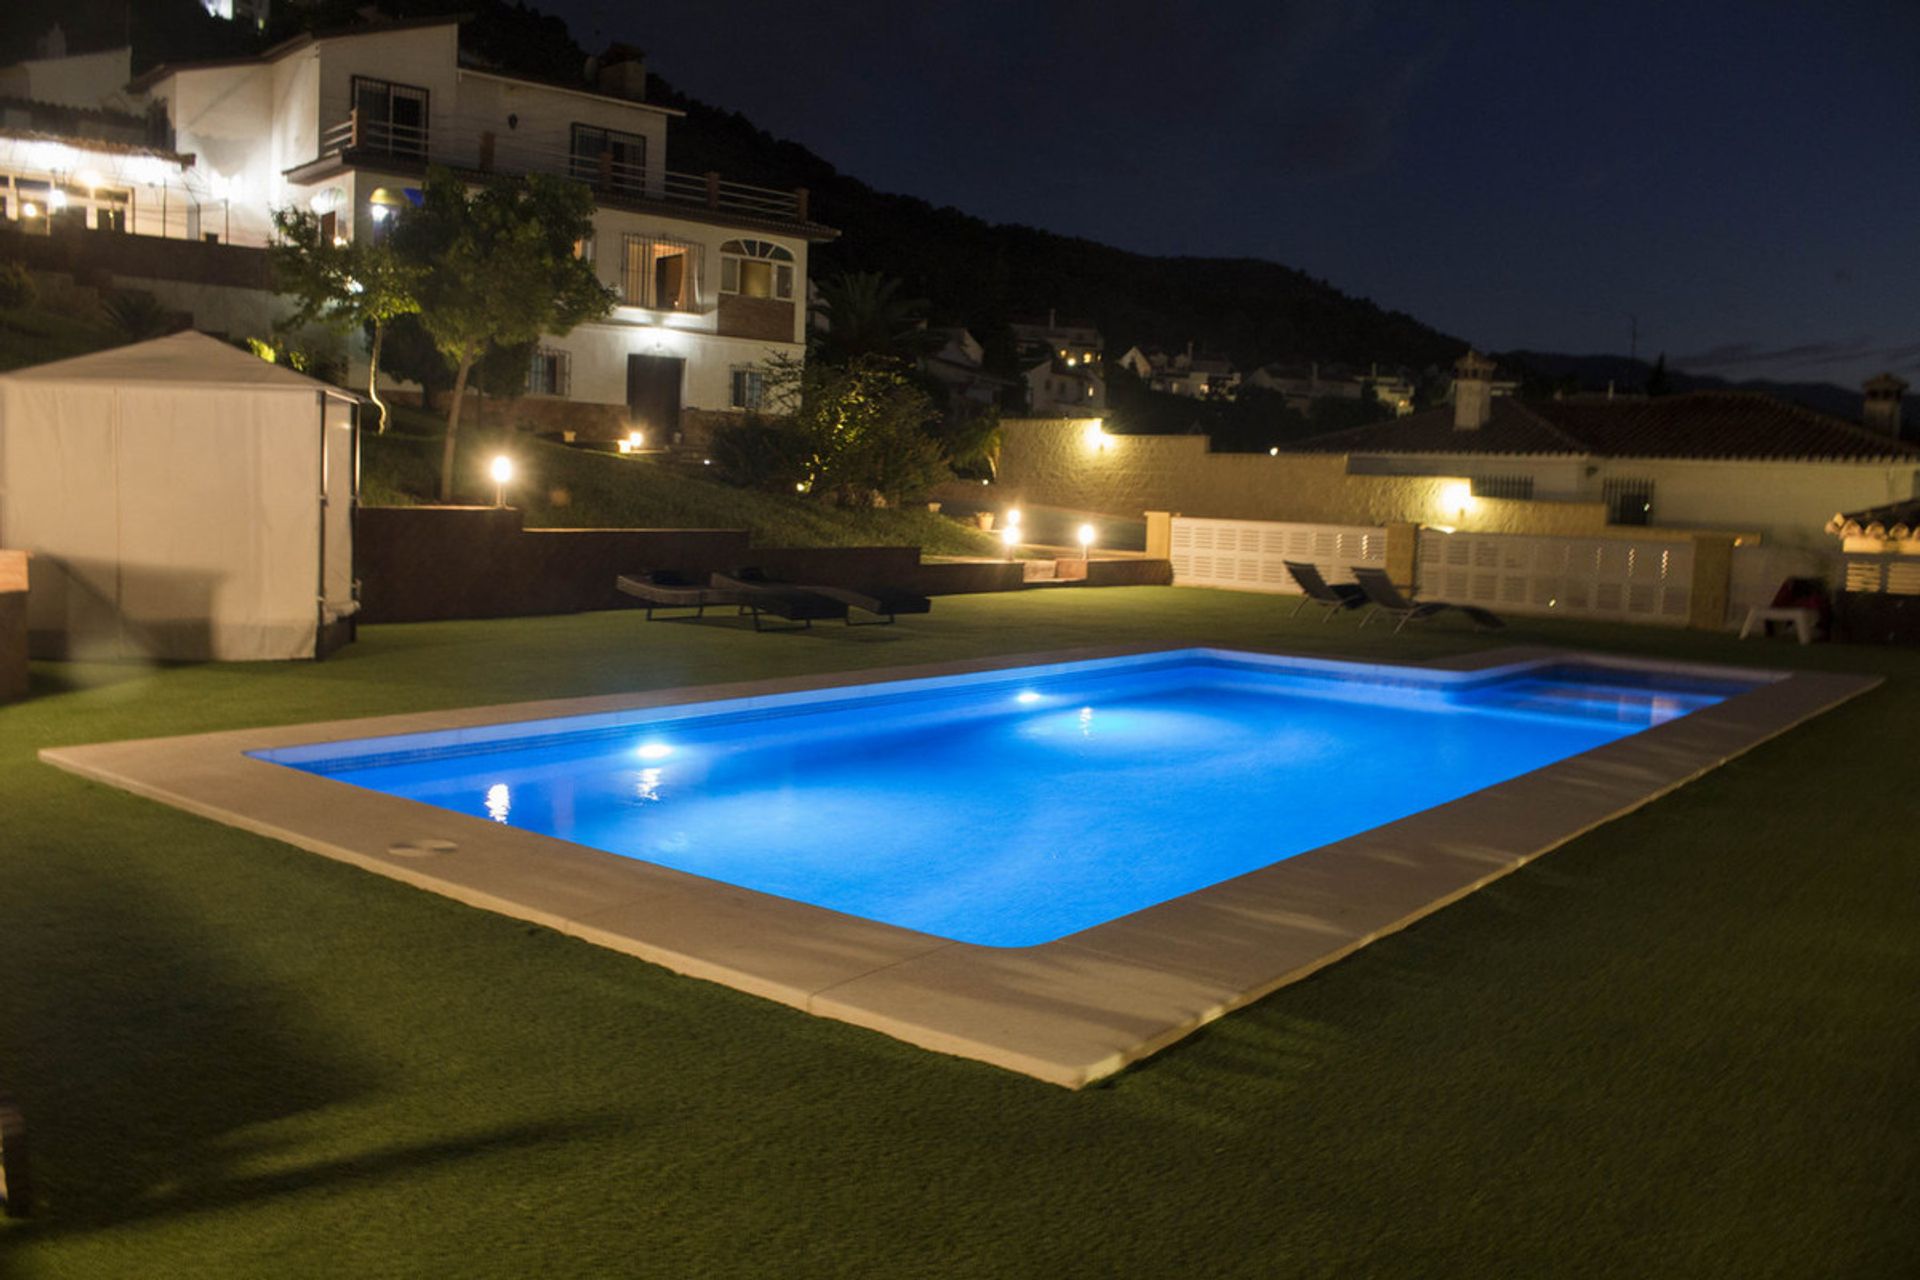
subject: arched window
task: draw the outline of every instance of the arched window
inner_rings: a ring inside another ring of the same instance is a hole
[[[721,246],[722,264],[721,293],[751,297],[792,300],[794,289],[794,255],[787,249],[771,242],[749,239],[728,240]]]

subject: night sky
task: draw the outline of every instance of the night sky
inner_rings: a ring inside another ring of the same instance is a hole
[[[1920,383],[1920,3],[1667,3],[1621,0],[1601,4],[997,3],[928,6],[873,0],[817,5],[668,0],[538,0],[591,49],[620,37],[647,50],[652,68],[692,95],[738,111],[880,189],[1151,253],[1268,257],[1488,347],[1626,354],[1634,315],[1641,353],[1702,374],[1847,383],[1889,367]]]

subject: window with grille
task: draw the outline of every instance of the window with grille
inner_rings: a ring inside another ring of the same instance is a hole
[[[794,288],[794,255],[787,249],[771,242],[748,239],[727,240],[721,247],[721,293],[791,300]]]
[[[533,354],[528,378],[527,393],[533,395],[565,397],[569,394],[569,354],[564,351],[548,349],[536,349]]]
[[[634,195],[644,194],[647,138],[641,135],[575,123],[571,129],[570,175],[609,193]]]
[[[624,240],[624,255],[622,277],[622,300],[628,305],[660,310],[693,311],[698,309],[699,282],[702,245],[661,237],[627,236]]]
[[[1653,519],[1654,485],[1652,480],[1610,479],[1603,482],[1603,499],[1608,515],[1608,523],[1618,525],[1652,525]]]
[[[1534,477],[1524,475],[1493,475],[1474,477],[1471,482],[1471,493],[1476,497],[1499,499],[1531,500],[1534,492]]]
[[[751,368],[736,368],[731,371],[731,406],[738,409],[759,410],[765,406],[765,375],[763,371]]]
[[[352,78],[352,96],[358,127],[355,143],[360,147],[397,156],[424,158],[428,151],[428,91],[423,88],[357,76]]]

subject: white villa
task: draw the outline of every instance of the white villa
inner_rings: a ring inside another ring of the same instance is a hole
[[[426,166],[442,164],[478,181],[491,174],[546,173],[590,183],[598,199],[592,238],[579,247],[621,299],[612,317],[542,343],[521,409],[606,433],[679,431],[684,412],[755,408],[770,360],[804,354],[808,248],[838,234],[810,220],[805,190],[773,190],[667,169],[669,124],[678,111],[644,102],[645,68],[638,56],[617,49],[598,66],[596,87],[564,87],[462,65],[456,19],[376,24],[293,39],[251,58],[162,66],[130,80],[126,49],[0,68],[0,211],[9,230],[30,237],[211,242],[224,250],[218,271],[173,268],[129,269],[127,244],[111,247],[112,268],[209,329],[264,333],[274,308],[261,265],[234,265],[233,252],[267,245],[275,207],[311,208],[336,237],[379,236],[386,221],[416,201]],[[195,261],[217,262],[195,243]]]

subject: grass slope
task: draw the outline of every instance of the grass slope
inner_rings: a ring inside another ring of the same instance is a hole
[[[1890,684],[1078,1095],[756,1000],[59,773],[32,758],[45,745],[1132,641],[1207,642],[1370,656],[1426,657],[1486,643],[1445,627],[1403,636],[1283,618],[1290,601],[1218,592],[1144,588],[943,599],[931,618],[889,627],[759,637],[728,625],[644,625],[628,613],[374,628],[328,663],[153,669],[36,665],[34,700],[0,711],[0,1079],[29,1115],[43,1200],[36,1220],[0,1223],[0,1275],[151,1275],[967,1275],[1901,1275],[1920,1254],[1916,1170],[1920,864],[1912,849],[1911,761],[1897,749],[1920,714],[1920,654],[1901,650],[1773,645],[1649,629],[1521,623],[1501,639],[1886,673]]]
[[[0,372],[63,359],[122,344],[126,340],[114,334],[103,324],[40,307],[0,309]]]
[[[491,501],[494,493],[484,471],[494,453],[509,452],[519,470],[510,501],[525,510],[527,527],[729,528],[750,530],[761,546],[919,545],[927,554],[994,555],[1000,548],[995,540],[921,508],[842,510],[814,500],[745,490],[715,483],[649,457],[635,458],[570,448],[531,437],[466,430],[456,465],[459,492],[469,501]],[[369,505],[402,505],[429,500],[436,487],[444,422],[416,410],[400,409],[390,433],[363,435],[362,501]]]

